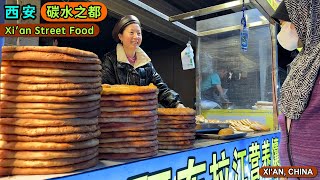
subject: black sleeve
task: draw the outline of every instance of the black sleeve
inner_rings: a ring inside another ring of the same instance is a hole
[[[110,84],[112,85],[116,83],[116,75],[113,63],[112,62],[110,54],[106,54],[103,59],[101,63],[102,68],[101,73],[102,71],[102,84]]]
[[[180,98],[178,93],[173,90],[169,89],[169,88],[166,83],[164,83],[161,77],[156,71],[151,63],[152,73],[152,83],[157,86],[157,87],[159,90],[158,100],[161,105],[167,108],[175,108],[179,102],[180,103],[181,103]]]

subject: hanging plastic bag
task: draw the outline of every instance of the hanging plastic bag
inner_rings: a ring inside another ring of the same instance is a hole
[[[187,44],[187,46],[181,53],[181,58],[183,70],[193,69],[195,68],[194,57],[193,49],[192,48],[190,40]]]

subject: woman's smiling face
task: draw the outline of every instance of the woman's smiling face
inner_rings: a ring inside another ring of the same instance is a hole
[[[120,33],[118,34],[119,38],[122,43],[125,49],[126,48],[131,49],[135,49],[141,45],[142,40],[142,36],[141,27],[137,24],[130,24],[123,30],[122,34]]]

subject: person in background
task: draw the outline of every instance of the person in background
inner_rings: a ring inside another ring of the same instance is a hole
[[[206,109],[221,108],[222,103],[229,102],[229,101],[226,94],[227,90],[222,87],[221,79],[226,78],[228,74],[228,70],[223,67],[218,70],[218,71],[211,74],[204,78],[204,79],[201,86],[201,97],[202,95],[201,107],[202,109]]]
[[[153,66],[149,57],[140,47],[142,40],[142,33],[141,26],[140,22],[138,18],[132,15],[128,15],[123,17],[118,21],[113,29],[112,34],[114,40],[118,43],[115,50],[107,53],[102,61],[102,83],[114,85],[115,84],[122,84],[146,86],[152,83],[159,89],[158,100],[161,105],[168,108],[184,108],[184,105],[182,104],[178,93],[168,88],[167,84],[163,82],[162,79]]]
[[[53,46],[58,46],[58,44],[59,44],[57,39],[53,39]]]
[[[320,79],[319,75],[320,57],[320,12],[318,0],[284,0],[279,6],[275,13],[272,17],[281,25],[281,30],[278,34],[277,38],[281,46],[289,51],[293,51],[299,47],[304,47],[301,51],[290,64],[290,70],[281,88],[280,101],[280,109],[283,114],[279,116],[279,123],[281,130],[280,151],[280,160],[282,166],[315,166],[320,172],[320,145],[319,141],[320,131]],[[316,179],[320,178],[319,174]]]

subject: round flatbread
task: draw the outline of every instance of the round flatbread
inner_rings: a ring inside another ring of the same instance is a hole
[[[0,159],[12,159],[31,160],[46,160],[62,158],[75,158],[80,157],[87,156],[94,153],[98,151],[98,147],[93,147],[91,148],[78,150],[60,151],[21,151],[1,150],[0,148]]]
[[[136,131],[143,130],[144,128],[148,128],[149,130],[152,126],[152,128],[156,127],[156,121],[150,121],[152,122],[144,123],[99,123],[99,127],[104,131],[101,132],[107,132],[116,131],[117,128],[120,131],[128,130],[132,130]],[[114,130],[109,130],[111,129],[116,129]]]
[[[193,136],[181,136],[183,137],[176,136],[168,137],[162,136],[164,137],[158,136],[157,138],[159,142],[162,141],[160,142],[167,141],[179,141],[190,140],[194,140],[195,138],[194,134]]]
[[[89,51],[86,51],[74,48],[66,47],[48,46],[3,46],[2,48],[2,52],[18,52],[31,51],[42,52],[61,53],[71,55],[87,57],[98,58],[98,57],[96,54]]]
[[[195,136],[195,133],[193,132],[164,132],[162,133],[158,133],[158,136],[165,137],[173,137],[171,136],[175,137],[180,136],[180,137],[191,136]]]
[[[184,116],[172,115],[158,115],[158,119],[161,120],[166,120],[173,121],[171,120],[180,121],[186,121],[195,120],[195,116],[183,115]],[[183,123],[185,122],[180,122]]]
[[[68,109],[87,108],[99,105],[99,100],[93,101],[84,102],[78,103],[43,103],[39,102],[35,103],[23,103],[6,101],[0,100],[0,108],[15,108],[22,109],[26,108],[31,109]]]
[[[53,96],[46,96],[28,95],[18,95],[16,96],[12,95],[0,94],[1,97],[0,98],[1,101],[5,101],[20,102],[18,103],[25,102],[33,102],[37,103],[38,102],[42,103],[46,102],[51,103],[66,103],[83,102],[87,102],[99,100],[101,96],[100,94],[94,94],[86,96],[65,97]]]
[[[179,150],[186,149],[190,149],[194,147],[193,145],[160,145],[159,143],[159,149],[164,150]]]
[[[146,136],[144,137],[130,137],[124,138],[126,137],[122,138],[109,138],[103,139],[105,138],[100,138],[99,141],[100,144],[105,143],[116,142],[120,142],[124,143],[132,141],[152,141],[157,139],[157,136]]]
[[[182,121],[178,120],[162,120],[158,121],[158,125],[161,125],[159,126],[164,125],[164,126],[167,125],[178,125],[185,124],[189,124],[193,123],[194,124],[196,122],[195,119],[193,120],[186,120]]]
[[[105,118],[99,117],[99,123],[109,123],[113,122],[118,123],[145,123],[155,121],[157,120],[157,116],[148,116],[150,117],[146,116],[148,117],[117,117],[113,118],[111,117]]]
[[[127,111],[111,112],[101,112],[100,117],[106,117],[104,118],[112,117],[110,118],[119,117],[148,117],[157,115],[157,111],[153,110],[149,110],[151,111]]]
[[[25,114],[29,113],[36,114],[62,114],[75,113],[86,112],[90,112],[94,110],[96,110],[100,108],[100,105],[97,105],[89,108],[73,109],[58,109],[54,110],[40,109],[25,109],[9,108],[11,109],[4,108],[0,108],[1,113],[8,114]]]
[[[152,84],[151,84],[147,86],[129,85],[113,85],[103,84],[102,87],[103,87],[102,91],[102,95],[113,95],[130,94],[136,94],[153,93],[157,93],[158,90],[156,86]]]
[[[66,134],[81,133],[94,132],[98,130],[99,129],[97,125],[81,126],[71,126],[51,127],[26,127],[18,126],[4,125],[0,125],[0,133],[3,134],[12,134],[26,136],[34,136],[53,135],[59,135]]]
[[[122,148],[129,147],[127,148],[138,147],[152,147],[157,145],[158,143],[158,141],[156,140],[152,141],[129,141],[125,143],[121,142],[116,142],[104,143],[100,143],[99,146],[101,148],[107,147],[114,148]]]
[[[152,100],[142,101],[101,101],[100,103],[101,107],[132,107],[143,106],[147,106],[158,105],[158,100],[156,99],[150,99]]]
[[[1,63],[2,66],[9,66],[28,67],[47,68],[63,69],[86,70],[94,71],[95,70],[100,71],[102,68],[103,67],[99,64],[92,64],[86,63],[88,64],[69,62],[56,62],[38,61],[31,61],[33,60],[27,61],[23,61],[7,60],[3,60]]]
[[[1,118],[0,116],[0,124],[9,125],[19,126],[28,127],[51,127],[70,126],[76,126],[93,125],[97,125],[98,123],[98,118],[92,118],[88,119],[82,118],[69,119],[61,120],[51,120],[45,119],[47,120],[37,119],[30,119],[10,118]]]
[[[21,67],[8,67],[4,66],[2,67],[1,68],[1,74],[12,74],[23,75],[38,76],[57,77],[67,77],[71,76],[80,77],[97,77],[101,76],[101,72],[99,71],[78,70],[67,70],[61,69],[45,68],[41,68]]]
[[[156,105],[153,105],[149,106],[145,106],[129,107],[101,107],[101,112],[112,112],[127,111],[143,111],[152,110],[156,110],[158,106]]]
[[[27,61],[31,60],[36,61],[41,61],[60,62],[69,62],[82,63],[97,64],[101,64],[101,61],[96,57],[73,56],[65,54],[49,52],[48,52],[27,51],[23,52],[2,52],[2,59],[5,60],[14,60]]]
[[[45,142],[47,143],[41,142],[14,142],[4,141],[0,141],[0,149],[15,150],[36,150],[34,151],[43,150],[41,151],[48,150],[52,150],[56,151],[61,150],[69,150],[80,149],[84,149],[97,146],[99,144],[99,140],[97,139],[92,139],[90,140],[78,142],[68,143],[63,143]]]
[[[25,114],[1,114],[1,118],[20,118],[37,119],[48,119],[59,120],[66,119],[83,118],[95,118],[99,116],[100,112],[100,109],[89,112],[83,113],[78,113],[62,114],[58,115],[42,114],[29,114],[31,113]]]
[[[164,115],[181,115],[179,116],[184,115],[195,116],[196,112],[194,109],[188,108],[158,108],[158,114],[159,116]]]
[[[71,83],[51,84],[31,84],[12,82],[6,81],[2,81],[0,85],[1,88],[3,89],[16,90],[35,91],[46,90],[44,91],[53,90],[64,90],[83,89],[88,89],[99,88],[101,85],[101,83],[81,83],[77,84]]]
[[[94,132],[77,133],[69,134],[59,135],[31,136],[16,135],[0,134],[0,140],[7,141],[30,142],[60,142],[64,143],[69,142],[76,142],[88,140],[92,139],[97,138],[100,136],[101,132],[100,131],[96,131]]]
[[[158,95],[155,93],[148,93],[146,94],[142,94],[126,95],[102,95],[101,98],[102,101],[145,101],[149,100],[156,99]]]
[[[151,157],[157,155],[158,151],[152,151],[154,152],[144,153],[107,153],[99,154],[99,159],[118,160],[126,160],[131,159],[142,158]]]
[[[93,158],[93,159],[79,163],[70,165],[57,167],[53,168],[52,167],[48,168],[26,168],[8,167],[9,168],[0,167],[0,176],[13,175],[32,175],[49,174],[53,174],[66,173],[78,170],[85,169],[96,166],[99,162],[99,159],[97,158]]]
[[[29,91],[13,90],[1,89],[0,87],[0,94],[13,95],[13,96],[22,95],[26,95],[45,96],[56,96],[65,97],[84,96],[96,94],[100,94],[102,88],[100,87],[96,88],[90,89],[84,89],[66,90],[56,90],[42,91],[44,90],[36,91]]]
[[[152,147],[133,147],[117,148],[100,147],[99,148],[99,154],[110,153],[138,153],[136,154],[141,153],[146,153],[153,152],[158,150],[158,146],[154,146]]]
[[[0,76],[0,80],[6,82],[17,82],[21,83],[38,84],[57,84],[74,83],[72,84],[81,83],[100,83],[101,81],[101,77],[95,76],[97,77],[55,77],[35,76],[29,76],[10,74],[1,74]]]
[[[156,130],[149,130],[145,131],[131,131],[115,132],[108,132],[104,133],[102,132],[100,136],[100,140],[102,138],[108,139],[106,138],[123,138],[134,137],[138,137],[153,136],[158,134],[158,131]]]
[[[98,152],[93,153],[93,154],[81,157],[73,158],[65,158],[46,160],[30,160],[10,159],[0,159],[0,166],[3,167],[12,167],[29,168],[33,168],[33,167],[37,168],[52,167],[56,167],[70,165],[82,162],[87,161],[93,158],[98,156]]]
[[[195,129],[196,125],[195,123],[190,123],[192,124],[172,124],[174,125],[170,124],[157,124],[157,128],[160,129]]]
[[[159,144],[164,145],[179,145],[177,146],[184,145],[193,145],[195,141],[196,140],[180,140],[178,141],[159,141],[159,143],[157,144],[161,145]]]
[[[196,131],[193,127],[193,129],[172,129],[166,128],[162,129],[158,128],[159,135],[161,133],[173,132],[177,132],[190,133],[194,133]]]
[[[118,132],[120,133],[124,131],[138,131],[153,130],[157,129],[157,127],[154,123],[154,125],[146,125],[142,126],[144,125],[133,127],[134,126],[130,127],[112,128],[105,128],[100,126],[100,131],[104,133],[105,132]]]

